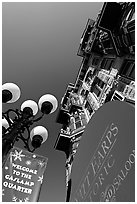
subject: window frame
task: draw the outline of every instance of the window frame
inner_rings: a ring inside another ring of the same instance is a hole
[[[123,63],[122,64],[121,69],[121,73],[120,71],[121,76],[125,77],[129,79],[135,80],[135,76],[132,76],[133,72],[135,72],[135,64],[134,60],[131,60],[125,59]],[[129,62],[129,67],[127,67],[128,65]]]

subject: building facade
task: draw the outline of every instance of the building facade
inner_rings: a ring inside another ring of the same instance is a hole
[[[56,150],[64,151],[66,154],[66,185],[67,195],[66,201],[69,201],[71,181],[71,171],[76,152],[86,126],[96,111],[105,103],[116,100],[123,101],[135,105],[135,2],[108,2],[103,4],[103,6],[96,20],[88,19],[85,29],[82,35],[77,55],[82,57],[82,62],[74,84],[70,83],[67,88],[60,105],[60,109],[57,118],[57,123],[63,124],[55,145]]]

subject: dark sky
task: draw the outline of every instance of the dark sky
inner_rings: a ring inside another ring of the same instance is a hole
[[[10,3],[4,2],[2,5],[2,78],[3,83],[10,82],[16,83],[20,87],[22,95],[16,103],[3,105],[3,109],[4,111],[9,108],[16,108],[20,109],[20,105],[26,100],[30,99],[37,102],[41,96],[47,93],[53,94],[58,100],[59,104],[67,86],[70,82],[74,83],[82,60],[77,54],[81,36],[87,22],[88,18],[96,19],[97,15],[103,4],[102,2],[66,2],[58,3],[60,2],[26,3]],[[55,122],[58,110],[54,113],[47,116],[36,124],[39,125],[43,125],[48,129],[49,135],[48,140],[35,152],[48,158],[48,165],[45,174],[45,178],[43,184],[39,201],[54,202],[65,201],[65,154],[54,149],[55,142],[60,130],[61,125]],[[21,143],[16,143],[16,146],[23,147]]]

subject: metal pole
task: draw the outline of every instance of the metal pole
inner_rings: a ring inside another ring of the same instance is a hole
[[[13,124],[13,126],[10,132],[4,135],[2,139],[2,164],[3,166],[5,162],[8,154],[11,148],[13,147],[18,135],[18,134],[21,130],[24,122],[26,122],[27,124],[28,119],[30,116],[26,114],[23,114],[21,118],[19,118],[16,122],[16,124]]]

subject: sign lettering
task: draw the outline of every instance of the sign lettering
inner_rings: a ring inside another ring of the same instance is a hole
[[[134,201],[135,197],[135,178],[134,173],[135,169],[135,142],[134,131],[135,127],[134,118],[134,107],[127,104],[127,103],[118,101],[114,101],[106,104],[99,109],[92,120],[87,126],[85,131],[76,156],[73,165],[73,169],[71,178],[72,182],[70,201],[73,202],[73,201],[77,202],[116,201],[121,202]],[[76,170],[79,166],[80,171]],[[89,161],[87,165],[86,161]]]
[[[8,201],[23,202],[27,201],[31,202],[34,201],[34,202],[38,201],[38,197],[40,192],[40,187],[42,184],[44,171],[45,171],[47,163],[47,158],[37,155],[35,155],[29,152],[20,149],[15,147],[11,151],[3,168],[3,201]]]

